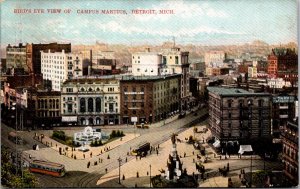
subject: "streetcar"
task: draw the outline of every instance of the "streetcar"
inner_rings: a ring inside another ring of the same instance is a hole
[[[131,155],[138,156],[146,156],[148,151],[150,150],[150,143],[146,142],[148,143],[145,143],[139,146],[135,149],[134,148],[131,152]]]
[[[29,168],[29,170],[32,172],[34,172],[49,175],[56,177],[63,177],[65,174],[65,166],[61,164],[47,161],[39,160],[34,160],[30,163]]]

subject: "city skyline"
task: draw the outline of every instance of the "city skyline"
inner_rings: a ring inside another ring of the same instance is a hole
[[[247,1],[160,1],[114,1],[74,1],[57,1],[59,4],[48,1],[39,2],[31,0],[19,2],[7,0],[1,3],[1,17],[3,18],[1,24],[1,45],[12,44],[20,42],[29,43],[67,42],[74,44],[92,44],[97,41],[114,44],[156,44],[171,40],[174,36],[177,42],[183,44],[191,43],[195,44],[212,45],[240,44],[257,40],[261,40],[271,44],[276,44],[290,42],[297,42],[297,1],[286,0],[284,1],[273,0],[268,2],[262,1],[251,2]],[[67,14],[50,14],[46,13],[42,14],[15,14],[13,9],[55,9],[71,9],[71,13]],[[153,14],[149,15],[131,14],[131,11],[136,9],[156,10],[157,12],[162,9],[173,10],[174,14]],[[113,10],[125,10],[127,14],[83,14],[76,12],[80,10]]]

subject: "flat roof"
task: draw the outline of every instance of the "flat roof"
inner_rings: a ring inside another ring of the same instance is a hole
[[[257,95],[264,96],[268,96],[271,94],[265,93],[256,93],[250,92],[246,90],[238,88],[234,88],[218,87],[207,87],[208,91],[219,95],[222,96],[250,96]]]

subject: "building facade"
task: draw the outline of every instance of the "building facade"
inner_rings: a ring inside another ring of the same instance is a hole
[[[120,124],[120,79],[116,76],[98,76],[100,77],[90,76],[87,77],[80,77],[76,79],[69,79],[64,82],[62,86],[61,101],[61,107],[62,120],[63,124],[72,125],[105,125]]]
[[[121,96],[121,110],[122,124],[127,124],[135,122],[138,124],[145,123],[151,123],[159,121],[168,117],[178,112],[180,104],[180,88],[181,74],[172,74],[174,75],[158,76],[123,76],[120,84]]]
[[[35,120],[34,120],[36,127],[41,128],[49,128],[62,125],[61,124],[61,92],[59,91],[38,90],[33,94],[33,98],[36,103],[35,104]]]
[[[9,44],[6,48],[6,68],[10,69],[15,68],[24,69],[24,71],[28,73],[30,69],[29,68],[26,61],[26,45],[24,45],[21,43],[17,46],[12,46]]]
[[[298,80],[298,56],[296,53],[295,49],[283,48],[275,48],[274,50],[273,48],[271,53],[268,57],[268,72],[269,76],[282,78],[286,81],[291,81],[292,85],[296,85]]]
[[[207,87],[209,94],[209,127],[212,133],[218,140],[223,141],[236,141],[247,140],[255,138],[264,137],[270,137],[271,121],[271,103],[269,94],[261,93],[251,93],[245,90],[241,89],[234,88],[214,87]]]
[[[51,81],[52,86],[52,90],[56,91],[60,91],[61,89],[61,84],[67,79],[75,78],[79,76],[82,76],[83,72],[83,63],[82,54],[69,53],[65,53],[65,51],[59,52],[51,52],[49,49],[48,52],[41,52],[41,70],[43,75],[43,79]]]
[[[191,96],[189,88],[189,76],[190,78],[189,69],[189,52],[185,52],[180,50],[180,48],[174,47],[169,50],[163,52],[162,55],[163,56],[162,65],[163,69],[161,71],[161,75],[174,74],[181,74],[181,91],[180,89],[181,95],[181,101],[180,110],[186,110],[189,108],[190,98]]]
[[[142,52],[134,53],[132,55],[132,75],[137,76],[157,76],[161,74],[162,62],[162,55],[158,53],[154,52],[150,52],[150,49],[148,48],[147,47],[146,52]]]
[[[293,96],[286,94],[281,94],[279,95],[274,95],[272,98],[272,131],[275,136],[279,137],[280,133],[284,131],[284,127],[286,126],[288,120],[292,120],[295,116],[295,104],[296,100],[297,100],[295,96]]]
[[[298,176],[299,170],[298,171],[299,166],[299,162],[298,164],[299,159],[298,152],[299,154],[298,135],[298,119],[297,119],[293,121],[288,121],[285,127],[284,126],[284,131],[281,136],[282,136],[283,146],[283,153],[282,151],[283,156],[282,157],[284,165],[284,169],[283,171],[285,175],[288,179],[287,178],[288,183],[292,184],[292,186],[298,186],[299,178],[299,174]]]

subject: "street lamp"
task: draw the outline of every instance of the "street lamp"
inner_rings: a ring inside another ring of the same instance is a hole
[[[151,164],[149,165],[150,169],[150,189],[151,187]]]
[[[119,184],[121,184],[120,173],[121,170],[120,170],[122,159],[120,157],[117,159],[119,163]]]

